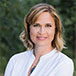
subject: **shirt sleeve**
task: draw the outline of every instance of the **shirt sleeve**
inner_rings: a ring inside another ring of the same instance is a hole
[[[11,76],[12,71],[13,67],[13,58],[11,58],[8,63],[5,70],[4,76]]]
[[[56,73],[55,72],[55,76],[73,76],[74,69],[74,65],[72,60],[68,61],[70,62],[66,62],[66,61],[61,64],[58,69]]]

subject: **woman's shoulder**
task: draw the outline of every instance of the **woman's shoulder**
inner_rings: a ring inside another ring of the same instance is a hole
[[[13,61],[13,62],[17,61],[24,60],[28,58],[30,58],[28,57],[32,54],[32,50],[27,50],[29,51],[23,51],[25,52],[18,53],[12,56],[9,61]]]
[[[32,50],[28,50],[28,52],[26,49],[26,51],[18,53],[12,56],[13,57],[22,57],[27,56],[31,54]]]
[[[63,53],[62,52],[58,52],[57,55],[55,62],[56,61],[57,62],[55,72],[56,70],[55,75],[58,76],[73,76],[74,68],[74,64],[72,59]]]
[[[61,52],[59,53],[62,61],[71,62],[72,62],[72,59],[68,56]]]
[[[56,61],[58,61],[58,65],[56,75],[58,76],[59,74],[59,76],[63,75],[64,76],[73,76],[74,68],[74,64],[72,59],[63,53],[61,52],[59,52],[58,60]],[[61,72],[61,73],[60,74],[60,72]],[[58,75],[57,75],[57,74],[58,74]]]
[[[74,67],[74,64],[72,59],[63,53],[61,51],[59,54],[60,57],[58,58],[61,60],[59,60],[61,64],[66,65],[66,67],[71,66],[69,67]]]

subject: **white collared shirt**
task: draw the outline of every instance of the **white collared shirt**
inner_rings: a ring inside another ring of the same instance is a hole
[[[55,50],[54,48],[52,51],[47,54],[44,55],[40,57],[40,60],[37,65],[33,72],[32,72],[30,76],[73,76],[74,69],[74,65],[72,60],[68,57],[62,53],[61,52],[57,52],[56,48]],[[27,76],[28,72],[28,71],[30,68],[32,64],[35,59],[35,57],[33,53],[33,50],[28,50],[30,51],[23,52],[15,55],[10,59],[8,64],[7,65],[4,76]]]

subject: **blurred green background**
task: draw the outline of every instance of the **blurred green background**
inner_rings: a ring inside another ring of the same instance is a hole
[[[6,65],[10,57],[15,54],[26,50],[26,49],[23,45],[19,38],[19,36],[22,31],[23,29],[24,31],[24,18],[25,16],[28,12],[31,7],[36,4],[41,3],[48,3],[52,5],[56,8],[57,11],[60,16],[62,22],[63,28],[64,39],[66,40],[66,45],[64,45],[68,48],[67,49],[63,49],[62,53],[63,52],[64,53],[71,58],[72,58],[72,59],[74,62],[75,71],[74,72],[74,76],[76,76],[76,0],[0,0],[0,76],[3,76]]]

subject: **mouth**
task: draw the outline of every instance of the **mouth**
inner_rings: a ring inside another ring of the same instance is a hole
[[[40,40],[46,40],[48,38],[46,37],[41,37],[37,36],[37,39]]]

